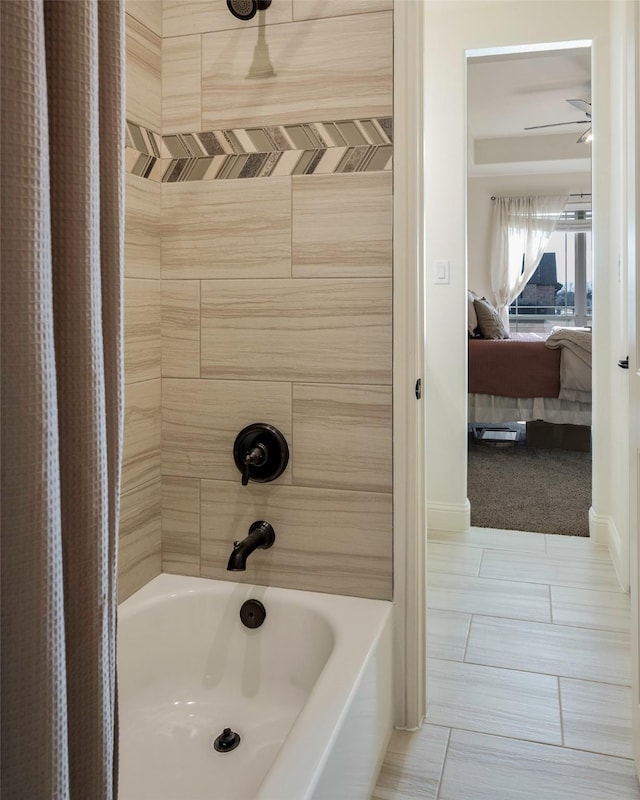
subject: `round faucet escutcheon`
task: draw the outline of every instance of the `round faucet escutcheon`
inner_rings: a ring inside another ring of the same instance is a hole
[[[289,449],[284,435],[276,428],[268,423],[261,422],[251,424],[240,431],[234,442],[233,454],[235,463],[242,476],[242,485],[246,486],[251,481],[263,483],[273,481],[283,473],[287,466],[289,459]]]

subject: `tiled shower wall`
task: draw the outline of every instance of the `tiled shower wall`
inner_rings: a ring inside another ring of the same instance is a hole
[[[162,359],[162,570],[171,572],[389,599],[392,591],[392,364],[392,183],[390,166],[392,93],[392,0],[274,0],[270,8],[247,24],[232,18],[224,0],[163,0],[162,131],[164,138],[161,195]],[[276,482],[242,487],[231,454],[238,430],[256,420],[272,423],[283,431],[292,450],[288,469]],[[139,343],[130,409],[139,408],[138,428],[157,425],[158,372],[156,342]],[[277,533],[274,547],[251,555],[246,573],[225,572],[233,540],[243,538],[256,519],[270,520]],[[151,296],[158,278],[150,263],[128,277],[144,329],[150,333]],[[130,459],[139,484],[157,503],[157,448]],[[141,108],[137,122],[155,131],[157,122]],[[131,186],[155,183],[149,179],[138,178]]]
[[[125,275],[124,298],[125,350],[125,418],[119,560],[119,597],[125,598],[161,571],[161,464],[160,459],[161,379],[160,324],[160,182],[127,173],[125,189]],[[126,35],[127,119],[159,134],[161,126],[161,0],[126,0]]]

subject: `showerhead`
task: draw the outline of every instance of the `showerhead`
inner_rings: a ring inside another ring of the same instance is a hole
[[[271,4],[271,0],[227,0],[227,5],[229,10],[235,17],[244,21],[252,19],[258,11],[266,10]]]

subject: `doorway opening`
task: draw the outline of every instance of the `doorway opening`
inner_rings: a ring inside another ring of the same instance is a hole
[[[591,506],[591,361],[594,299],[593,284],[591,178],[591,50],[589,41],[467,52],[468,167],[467,172],[467,285],[469,350],[467,491],[471,507],[471,526],[589,537],[589,510]]]

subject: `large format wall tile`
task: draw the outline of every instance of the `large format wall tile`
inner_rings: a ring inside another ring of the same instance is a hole
[[[392,178],[390,173],[374,173],[293,178],[292,225],[292,272],[295,277],[388,277],[392,271]]]
[[[300,20],[366,13],[391,10],[393,6],[393,0],[293,0],[293,10],[294,20]]]
[[[138,124],[148,127],[157,132],[161,130],[160,108],[161,66],[161,41],[159,37],[136,19],[126,14],[126,70],[127,92],[127,118]]]
[[[124,286],[124,332],[125,380],[127,384],[160,378],[161,356],[160,329],[160,281],[126,278]]]
[[[244,127],[248,125],[278,124],[369,116],[390,115],[392,108],[392,13],[380,13],[268,26],[262,30],[265,40],[263,48],[257,47],[257,30],[248,28],[203,35],[202,123],[205,129]]]
[[[132,16],[148,28],[158,36],[162,36],[162,12],[163,0],[126,0],[125,5],[126,12]]]
[[[163,4],[164,16],[163,20],[165,37],[261,26],[292,21],[292,0],[274,0],[268,10],[264,13],[259,13],[251,20],[243,21],[234,17],[227,8],[226,0],[164,0]]]
[[[200,373],[200,282],[187,280],[163,280],[162,285],[162,375],[166,377],[199,377]]]
[[[164,572],[198,576],[200,572],[200,481],[196,479],[166,477],[162,478],[162,568]]]
[[[241,477],[233,459],[233,446],[235,438],[242,428],[254,422],[267,422],[278,428],[288,441],[293,456],[291,429],[291,390],[289,384],[245,381],[196,380],[163,379],[162,459],[164,475],[206,478],[231,481],[239,485]],[[271,486],[281,483],[292,483],[292,473],[290,467]]]
[[[126,277],[145,278],[160,278],[160,184],[128,173],[125,178],[125,273]]]
[[[160,482],[159,478],[122,494],[120,513],[119,556],[119,601],[123,600],[161,572],[161,503]]]
[[[267,585],[384,599],[391,599],[392,555],[392,510],[391,495],[317,489],[271,484],[252,484],[245,488],[238,482],[201,481],[201,576]],[[257,520],[269,520],[276,532],[276,543],[268,550],[258,550],[248,559],[246,572],[227,573],[226,566],[234,540],[244,538],[251,523]]]
[[[336,385],[294,384],[293,389],[293,432],[296,448],[296,456],[293,465],[294,484],[299,485],[390,493],[392,484],[392,387]]]
[[[162,131],[164,135],[176,132],[201,131],[201,36],[195,35],[172,38],[164,38],[162,42]]]
[[[275,280],[253,281],[202,281],[201,332],[201,375],[217,378],[391,385],[391,281],[386,279],[340,280],[305,279]]]
[[[293,22],[293,0],[274,0],[268,11],[248,23],[233,19],[224,0],[163,0],[161,83],[158,1],[148,8],[139,0],[129,0],[128,37],[129,104],[127,201],[126,268],[127,281],[127,378],[124,492],[157,483],[162,471],[162,558],[165,571],[230,578],[225,568],[232,541],[244,535],[255,518],[272,518],[277,529],[277,547],[253,555],[269,558],[256,573],[251,565],[241,580],[389,599],[392,591],[391,436],[391,205],[392,13],[390,0],[297,6],[304,21]],[[231,451],[239,429],[255,421],[268,421],[283,430],[292,452],[288,469],[275,483],[242,487]],[[156,380],[157,348],[149,336],[158,316],[145,304],[161,285],[162,381]],[[357,455],[375,440],[376,464]],[[293,380],[296,384],[298,445],[293,424]],[[148,536],[144,558],[155,558],[157,543]],[[272,63],[275,74],[254,76]],[[153,135],[161,130],[167,136],[162,144]]]
[[[122,491],[125,492],[138,485],[160,478],[160,420],[161,416],[160,397],[160,379],[148,381],[127,385],[125,391],[125,406],[124,439],[122,474]]]
[[[164,278],[252,278],[283,277],[291,275],[291,206],[290,177],[279,178],[166,184],[162,185],[162,273]]]

